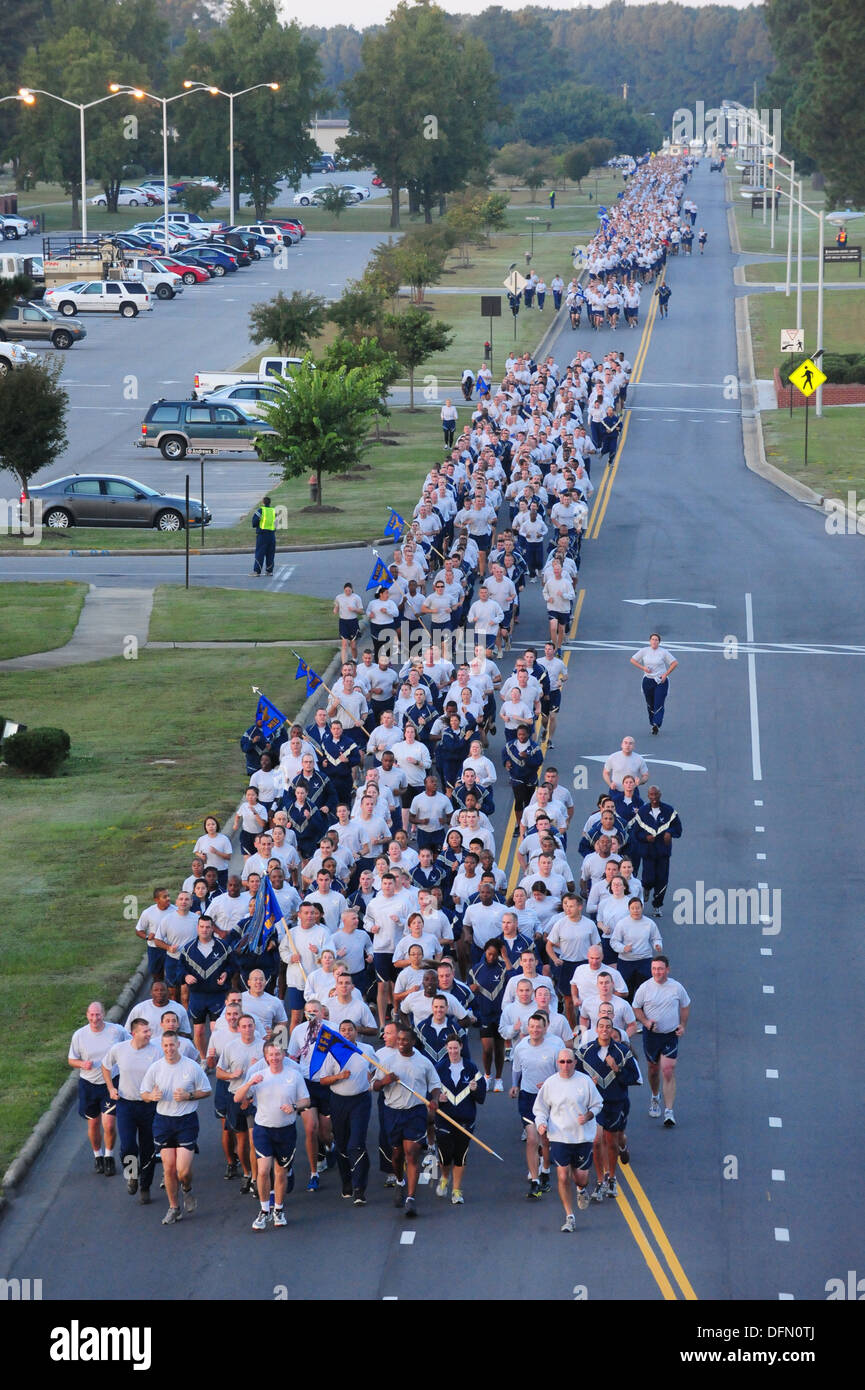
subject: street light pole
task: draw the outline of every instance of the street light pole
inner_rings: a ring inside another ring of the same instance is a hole
[[[817,316],[817,353],[822,355],[823,345],[824,286],[824,261],[823,250],[824,228],[824,211],[821,207],[818,217],[818,293]],[[815,413],[817,418],[822,418],[823,383],[818,386],[816,394]]]
[[[81,188],[80,192],[81,206],[80,216],[82,239],[86,241],[87,235],[86,163],[85,142],[85,111],[123,93],[112,90],[109,95],[88,103],[76,103],[46,90],[21,87],[17,95],[19,99],[30,105],[34,104],[36,95],[43,95],[79,111],[80,125],[80,170]]]
[[[236,92],[228,92],[203,82],[186,79],[183,84],[186,90],[206,90],[212,95],[221,95],[227,97],[229,101],[229,223],[234,226],[236,211],[235,205],[234,124],[234,98],[256,90],[267,88],[273,91],[279,90],[279,83],[273,82],[258,83]]]

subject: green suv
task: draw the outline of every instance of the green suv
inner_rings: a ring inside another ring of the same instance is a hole
[[[266,436],[275,432],[271,426],[246,414],[243,410],[232,404],[217,404],[192,400],[160,400],[149,407],[136,442],[136,447],[158,447],[164,458],[170,461],[181,461],[187,454],[256,453],[260,459],[267,459]]]

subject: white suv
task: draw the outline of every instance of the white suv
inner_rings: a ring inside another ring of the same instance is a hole
[[[0,378],[7,376],[11,371],[20,369],[37,360],[37,355],[27,349],[19,343],[0,341]]]
[[[80,312],[118,312],[122,317],[133,318],[142,310],[152,310],[153,304],[150,294],[140,282],[126,281],[80,281],[47,290],[44,295],[44,302],[64,316],[72,316]]]

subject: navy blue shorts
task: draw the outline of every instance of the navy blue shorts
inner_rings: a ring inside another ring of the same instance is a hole
[[[645,1058],[650,1062],[657,1062],[662,1057],[676,1059],[678,1052],[679,1036],[674,1032],[661,1032],[644,1028],[642,1033]]]
[[[570,993],[570,986],[575,970],[579,964],[584,963],[577,961],[563,961],[556,973],[556,984],[559,991],[562,995],[567,997]]]
[[[518,1095],[518,1110],[520,1118],[523,1124],[536,1124],[533,1107],[537,1097],[537,1092],[531,1093],[520,1089]]]
[[[286,1008],[289,1012],[298,1012],[303,1013],[305,1006],[305,1001],[304,994],[302,990],[292,986],[286,986],[285,996],[283,1001]]]
[[[198,1113],[192,1112],[178,1116],[160,1115],[158,1111],[154,1119],[153,1131],[154,1145],[157,1151],[166,1148],[181,1148],[196,1152],[199,1129]]]
[[[548,609],[547,611],[548,619],[559,623],[564,626],[567,626],[570,620],[570,611],[558,612]]]
[[[569,1167],[574,1170],[587,1172],[590,1168],[592,1156],[592,1144],[588,1142],[580,1143],[567,1143],[555,1141],[550,1141],[550,1153],[551,1161],[559,1168],[565,1168]]]
[[[629,1098],[605,1103],[596,1118],[598,1126],[609,1132],[621,1132],[625,1130],[630,1107]]]
[[[359,622],[357,618],[347,619],[343,619],[339,618],[338,623],[339,635],[341,639],[350,640],[357,638],[359,631]]]
[[[425,1105],[417,1105],[405,1110],[394,1109],[384,1104],[383,1113],[387,1143],[392,1150],[403,1142],[425,1143],[426,1139],[427,1109]]]
[[[226,1115],[226,1127],[234,1133],[248,1133],[252,1116],[251,1110],[244,1111],[233,1095],[229,1094]]]
[[[284,1169],[291,1170],[296,1148],[296,1124],[292,1122],[284,1126],[276,1127],[269,1127],[253,1124],[252,1131],[253,1146],[258,1159],[272,1159]]]
[[[197,993],[190,988],[188,1012],[192,1024],[203,1024],[210,1020],[215,1022],[223,1013],[225,1004],[225,996],[203,993]]]
[[[217,1078],[213,1090],[214,1112],[217,1118],[221,1120],[226,1119],[228,1110],[229,1098],[228,1082]]]
[[[382,983],[393,983],[396,978],[396,973],[393,966],[393,957],[392,953],[379,952],[374,952],[374,967],[377,980]]]
[[[147,965],[150,975],[157,980],[162,980],[164,977],[165,953],[161,948],[148,944],[147,947]]]
[[[165,982],[170,987],[179,987],[183,985],[186,969],[181,959],[175,959],[166,954],[165,957]]]
[[[542,713],[547,714],[558,711],[561,706],[562,694],[561,690],[550,691],[550,695],[542,699],[541,704]]]
[[[78,1076],[78,1112],[81,1117],[89,1119],[97,1118],[103,1114],[115,1114],[116,1102],[111,1099],[106,1084],[89,1082]]]
[[[330,1112],[330,1098],[329,1089],[314,1079],[307,1079],[306,1084],[310,1098],[310,1107],[316,1109],[320,1115],[329,1116]]]

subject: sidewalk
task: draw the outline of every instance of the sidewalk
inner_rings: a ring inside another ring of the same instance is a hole
[[[139,649],[146,645],[154,592],[152,588],[101,588],[91,585],[84,602],[78,623],[69,642],[62,647],[0,661],[0,670],[43,670],[98,661],[122,655],[128,638],[135,638]]]

